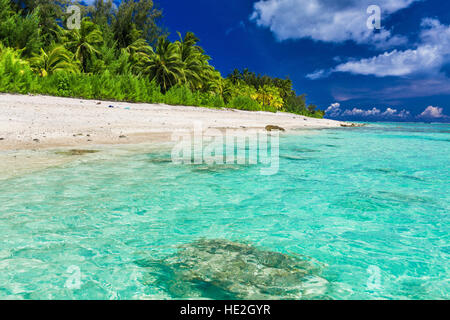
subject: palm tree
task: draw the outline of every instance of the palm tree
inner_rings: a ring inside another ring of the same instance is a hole
[[[139,67],[145,62],[145,59],[154,54],[152,47],[149,45],[145,39],[140,38],[132,43],[126,48],[122,49],[122,55],[124,54],[128,55],[132,70],[137,74],[139,73],[140,69]]]
[[[52,74],[59,71],[64,71],[72,73],[77,73],[79,70],[77,63],[73,61],[73,54],[69,51],[62,45],[53,45],[47,53],[41,47],[41,51],[40,55],[35,55],[29,60],[30,64],[34,70],[39,72],[41,76],[45,76],[48,74]]]
[[[200,88],[203,84],[211,79],[212,68],[208,68],[210,57],[204,54],[203,49],[199,46],[197,44],[199,40],[192,32],[187,32],[184,38],[178,33],[180,40],[175,42],[178,47],[180,54],[180,58],[184,65],[185,82],[189,84],[193,90]]]
[[[230,75],[229,74],[227,78],[231,80],[230,81],[234,84],[238,83],[241,79],[241,74],[239,70],[238,69],[234,69],[232,73]]]
[[[233,93],[233,84],[230,79],[223,79],[219,71],[215,71],[211,76],[211,80],[207,81],[204,88],[203,88],[206,93],[212,94],[219,95],[226,104],[232,99]]]
[[[98,27],[88,18],[84,18],[81,23],[81,29],[75,29],[70,31],[66,31],[66,45],[74,54],[76,59],[77,59],[81,62],[82,70],[83,72],[87,72],[88,66],[88,62],[94,54],[98,56],[99,52],[96,47],[101,44],[102,44],[103,40],[102,33]]]
[[[143,55],[141,61],[142,73],[148,75],[151,81],[154,80],[160,85],[162,93],[166,93],[172,86],[183,83],[185,78],[184,71],[184,63],[181,61],[178,46],[170,42],[164,37],[160,37],[157,43],[156,50],[153,54],[147,55]]]
[[[293,86],[292,81],[291,82],[290,78],[282,79],[276,78],[274,79],[273,80],[273,85],[280,89],[280,93],[282,98],[284,99],[293,94],[294,94],[292,86]]]

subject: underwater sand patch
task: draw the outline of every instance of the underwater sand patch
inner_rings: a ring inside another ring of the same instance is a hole
[[[291,255],[260,249],[250,244],[219,239],[201,240],[179,247],[178,252],[162,260],[142,260],[135,263],[141,267],[148,268],[148,273],[144,280],[145,284],[159,287],[166,291],[174,298],[246,299],[310,299],[323,298],[328,286],[328,281],[319,276],[321,272],[321,267],[302,256]]]
[[[97,153],[100,151],[98,150],[89,150],[75,149],[71,149],[73,150],[63,151],[59,151],[55,153],[59,155],[74,156],[79,156],[89,154]]]

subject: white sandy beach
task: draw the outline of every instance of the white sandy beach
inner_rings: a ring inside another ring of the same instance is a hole
[[[214,128],[222,129],[233,128],[264,128],[268,125],[275,125],[286,129],[287,133],[295,129],[311,129],[340,127],[343,122],[312,118],[286,113],[252,112],[244,111],[155,104],[144,104],[39,96],[0,94],[0,180],[55,166],[63,165],[81,158],[61,155],[58,151],[76,149],[95,149],[103,152],[83,156],[81,161],[89,161],[119,153],[137,153],[169,145],[174,130],[194,130],[194,123],[200,123],[203,129]],[[313,133],[311,130],[295,130],[297,134]]]
[[[264,128],[268,125],[282,126],[285,130],[341,127],[341,122],[329,120],[312,118],[286,113],[253,112],[233,110],[222,110],[196,107],[172,106],[157,104],[144,104],[90,100],[44,96],[36,96],[0,94],[0,150],[18,150],[41,149],[57,147],[78,147],[103,144],[131,144],[156,141],[169,141],[173,131],[181,129],[193,129],[194,122],[200,122],[203,129],[214,128]]]

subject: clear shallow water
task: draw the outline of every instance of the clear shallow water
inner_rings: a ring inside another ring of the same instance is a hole
[[[211,269],[223,271],[223,259],[208,260],[211,256],[198,251],[188,255],[180,253],[176,246],[187,245],[195,249],[191,244],[200,239],[225,239],[236,242],[245,242],[265,252],[301,255],[321,267],[315,275],[327,281],[318,288],[311,286],[311,298],[347,299],[449,299],[450,212],[450,126],[443,124],[375,124],[365,128],[316,131],[313,135],[282,137],[280,141],[280,172],[273,176],[261,176],[259,167],[249,166],[216,167],[176,165],[166,162],[169,154],[143,154],[109,158],[101,161],[81,161],[0,182],[0,298],[51,299],[123,299],[199,297],[222,298],[223,292],[193,289],[180,264],[210,265]],[[80,289],[66,287],[67,282],[74,267],[81,271]],[[257,269],[261,253],[255,250],[251,266]],[[251,265],[245,263],[235,268],[243,270]],[[256,286],[257,279],[245,279]],[[238,272],[236,277],[250,275]]]

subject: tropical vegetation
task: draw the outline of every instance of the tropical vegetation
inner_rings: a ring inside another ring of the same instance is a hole
[[[199,44],[199,40],[192,31],[182,35],[178,32],[178,40],[171,42],[159,23],[163,12],[157,8],[152,0],[123,0],[117,8],[111,0],[96,0],[92,6],[79,6],[81,10],[79,28],[68,28],[72,13],[66,13],[68,7],[77,1],[65,0],[0,0],[0,92],[29,93],[93,99],[109,99],[125,101],[174,104],[273,112],[283,111],[323,118],[323,112],[313,105],[306,105],[305,95],[297,95],[289,78],[281,79],[253,73],[246,69],[242,71],[235,70],[225,78],[210,63],[211,59]]]

